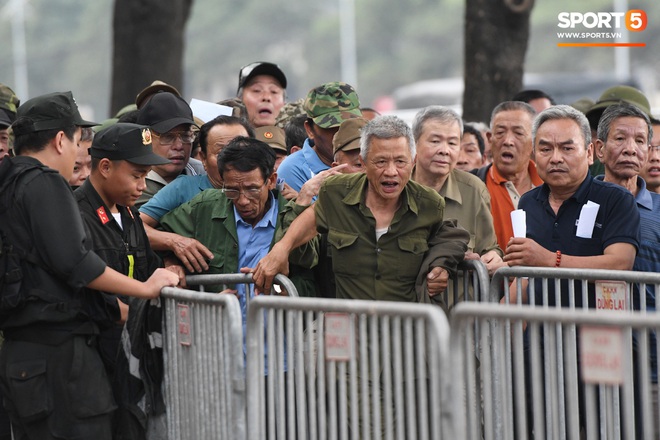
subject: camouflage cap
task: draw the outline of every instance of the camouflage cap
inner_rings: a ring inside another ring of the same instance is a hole
[[[361,129],[366,125],[368,121],[361,117],[346,120],[342,122],[337,132],[334,136],[332,141],[333,147],[333,153],[337,153],[337,151],[347,151],[359,149],[360,145]]]
[[[345,120],[362,116],[358,95],[351,85],[341,82],[331,82],[319,86],[311,90],[308,94],[304,102],[303,107],[309,117],[312,118],[315,124],[322,128],[332,128],[337,127]]]
[[[1,83],[0,84],[0,110],[3,110],[7,115],[11,122],[15,121],[18,106],[20,105],[20,101],[13,90],[9,87]]]
[[[295,101],[287,103],[281,108],[280,112],[276,118],[275,125],[281,128],[285,128],[288,121],[292,118],[302,115],[307,115],[305,110],[303,107],[304,100],[305,99],[301,98]]]
[[[235,98],[230,98],[222,100],[217,102],[217,104],[225,106],[232,107],[232,116],[239,118],[247,118],[247,110],[244,103],[240,98],[234,97]]]

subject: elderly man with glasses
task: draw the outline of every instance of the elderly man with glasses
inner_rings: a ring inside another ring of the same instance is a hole
[[[256,139],[236,137],[218,155],[218,167],[224,184],[221,189],[207,189],[161,218],[161,226],[167,231],[197,240],[208,248],[213,255],[208,264],[207,274],[238,273],[243,267],[254,267],[260,259],[264,257],[275,242],[276,232],[281,229],[279,213],[288,201],[276,191],[277,175],[274,171],[275,153],[269,145]],[[290,276],[301,296],[315,296],[314,278],[311,271],[292,265]],[[303,262],[305,267],[311,267],[317,258],[315,242],[306,247],[301,247],[290,261]],[[236,293],[245,311],[247,296],[243,285],[238,285]],[[208,291],[221,291],[223,286],[209,286]]]
[[[140,109],[137,120],[138,124],[148,126],[151,130],[151,140],[154,152],[170,161],[167,165],[154,165],[147,176],[147,187],[143,192],[136,204],[138,208],[148,201],[161,189],[181,174],[192,175],[205,174],[203,165],[200,161],[190,157],[195,136],[193,129],[196,126],[191,109],[184,99],[169,92],[158,92]]]

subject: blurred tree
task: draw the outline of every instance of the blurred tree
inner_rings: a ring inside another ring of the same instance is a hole
[[[466,0],[465,43],[464,61],[465,85],[463,100],[463,116],[465,120],[489,122],[492,109],[500,102],[507,100],[522,88],[524,64],[529,35],[529,25],[530,15],[535,0]]]
[[[114,8],[113,30],[112,85],[110,115],[114,114],[124,106],[133,102],[138,92],[156,79],[164,81],[180,89],[183,81],[183,61],[185,28],[194,0],[115,0]]]

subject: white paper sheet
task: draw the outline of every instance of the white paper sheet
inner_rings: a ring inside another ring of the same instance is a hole
[[[526,237],[526,213],[523,209],[518,209],[511,212],[511,217],[513,228],[514,237],[518,238],[522,238]]]
[[[595,222],[599,209],[600,205],[591,201],[587,201],[589,202],[583,206],[581,210],[578,222],[576,234],[577,237],[586,238],[592,238]]]
[[[228,106],[221,105],[214,103],[193,98],[190,103],[193,115],[205,122],[210,121],[216,117],[222,115],[231,116],[233,112],[233,108]]]

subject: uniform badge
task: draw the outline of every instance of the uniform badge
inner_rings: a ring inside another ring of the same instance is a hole
[[[274,138],[273,137],[273,133],[269,131],[265,131],[267,132],[264,132],[264,137],[268,139]]]
[[[152,143],[151,132],[148,128],[146,128],[142,130],[142,139],[143,145],[148,145]]]
[[[99,207],[96,211],[97,215],[102,223],[103,225],[107,224],[110,220],[106,213],[104,209],[104,207]]]

